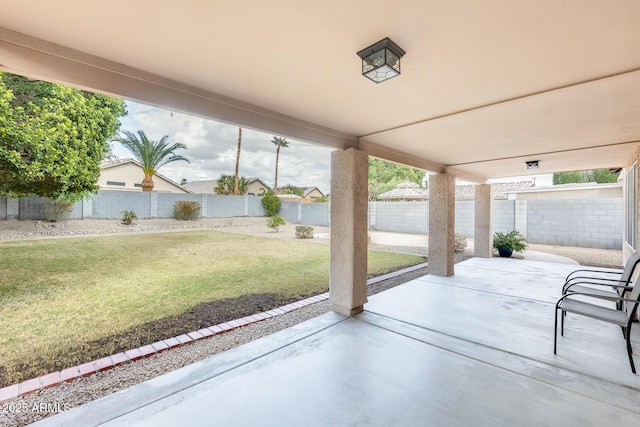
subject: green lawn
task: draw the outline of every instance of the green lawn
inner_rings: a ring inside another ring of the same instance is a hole
[[[299,241],[286,241],[208,231],[89,238],[59,239],[2,243],[0,249],[0,378],[25,379],[39,372],[36,365],[43,362],[64,360],[65,350],[128,331],[145,323],[183,313],[200,303],[252,294],[273,293],[289,297],[304,297],[328,290],[329,246]],[[423,257],[385,252],[369,252],[369,275],[375,275],[422,262]]]

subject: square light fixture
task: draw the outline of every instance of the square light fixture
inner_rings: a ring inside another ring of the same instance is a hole
[[[362,60],[362,74],[376,83],[379,83],[399,75],[400,73],[400,59],[406,52],[388,37],[356,53]]]
[[[539,160],[535,160],[533,161],[526,161],[526,165],[527,169],[538,169],[540,161]]]

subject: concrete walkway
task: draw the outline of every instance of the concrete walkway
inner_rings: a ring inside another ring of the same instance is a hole
[[[442,277],[427,275],[371,297],[363,314],[350,318],[331,313],[50,418],[35,425],[46,426],[133,425],[137,426],[210,425],[252,426],[256,425],[307,426],[348,425],[544,426],[573,426],[598,425],[637,426],[640,418],[640,376],[631,374],[620,330],[616,327],[569,314],[564,337],[560,338],[558,355],[553,354],[553,315],[564,277],[576,266],[523,260],[474,258],[456,265],[456,276]],[[640,349],[639,327],[633,331],[633,345],[637,354]]]

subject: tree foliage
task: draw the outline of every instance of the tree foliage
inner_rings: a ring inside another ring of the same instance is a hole
[[[264,194],[261,202],[265,210],[267,216],[271,217],[275,215],[279,212],[281,205],[281,200],[275,194],[273,190],[269,190]]]
[[[368,176],[369,200],[375,200],[381,194],[396,188],[398,184],[404,181],[410,181],[422,185],[426,172],[422,170],[384,161],[379,159],[369,158],[368,164],[369,166]]]
[[[585,183],[589,182],[604,183],[612,183],[617,182],[619,172],[614,173],[607,169],[599,169],[597,170],[576,171],[556,173],[553,174],[553,184],[558,185],[572,183]]]
[[[109,139],[118,131],[120,124],[118,119],[126,114],[126,108],[123,100],[41,81],[32,81],[23,77],[0,72],[0,193],[16,197],[33,195],[57,199],[78,200],[97,190],[97,181],[100,174],[100,163],[110,150]]]
[[[139,130],[135,133],[124,130],[122,134],[114,138],[113,140],[120,143],[129,150],[142,166],[144,177],[142,184],[143,191],[151,191],[154,185],[152,179],[158,169],[166,164],[177,161],[185,161],[190,164],[189,159],[181,155],[174,153],[178,150],[187,148],[184,144],[180,143],[168,144],[169,135],[164,135],[160,140],[154,141],[149,139],[143,130]]]
[[[215,189],[215,193],[221,195],[230,195],[234,194],[234,188],[236,179],[235,175],[228,175],[222,174],[217,181],[217,185]],[[239,177],[237,184],[238,186],[236,195],[244,195],[248,190],[248,180],[244,177]]]
[[[289,184],[280,188],[279,194],[291,194],[296,195],[302,197],[304,193],[304,191],[302,188]]]

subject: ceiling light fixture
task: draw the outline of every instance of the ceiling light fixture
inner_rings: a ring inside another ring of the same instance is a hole
[[[526,161],[526,165],[527,169],[538,169],[540,161],[536,160],[532,161]]]
[[[400,59],[406,52],[388,37],[356,53],[362,60],[362,74],[374,82],[379,83],[399,75],[400,73]]]

